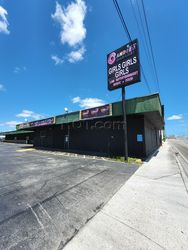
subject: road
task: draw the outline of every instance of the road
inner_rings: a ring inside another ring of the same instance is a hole
[[[174,149],[178,154],[177,155],[179,160],[181,164],[185,174],[187,177],[188,179],[188,139],[182,139],[178,138],[180,139],[170,139],[168,140]]]
[[[138,166],[95,159],[71,156],[54,155],[49,152],[42,152],[19,145],[13,144],[0,143],[0,249],[49,249],[62,249],[65,245],[103,206],[130,177],[133,173],[137,170]]]

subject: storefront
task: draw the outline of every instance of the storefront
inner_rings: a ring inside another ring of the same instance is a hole
[[[99,107],[60,115],[37,121],[17,125],[17,131],[30,130],[34,131],[33,143],[34,147],[50,148],[54,148],[72,152],[108,156],[122,156],[124,151],[123,147],[124,143],[122,110],[122,102],[116,102]],[[143,158],[145,158],[161,145],[161,132],[164,128],[164,116],[163,108],[161,105],[159,94],[154,94],[146,96],[130,99],[126,101],[127,124],[128,138],[128,146],[129,156]]]
[[[18,130],[16,131],[12,131],[4,132],[0,133],[0,134],[5,136],[4,140],[2,141],[6,142],[19,143],[29,144],[33,144],[34,132],[32,131],[25,130],[27,131],[22,130]]]

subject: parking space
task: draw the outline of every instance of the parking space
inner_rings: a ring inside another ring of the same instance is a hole
[[[77,156],[52,154],[49,152],[43,152],[28,148],[23,145],[0,143],[0,244],[0,249],[62,249],[65,244],[71,239],[88,220],[94,216],[97,212],[128,179],[137,170],[138,166],[115,162],[106,161],[98,159],[86,158]]]

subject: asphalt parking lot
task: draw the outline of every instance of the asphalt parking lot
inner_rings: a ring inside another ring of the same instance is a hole
[[[85,158],[77,156],[66,156],[51,154],[48,152],[43,152],[29,149],[23,145],[0,143],[0,249],[61,249],[100,209],[113,195],[130,177],[137,170],[138,166],[121,163],[89,158]]]

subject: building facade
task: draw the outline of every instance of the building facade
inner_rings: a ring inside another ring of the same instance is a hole
[[[103,106],[60,115],[37,121],[17,125],[17,133],[33,129],[33,143],[34,147],[57,149],[72,152],[105,156],[113,157],[118,156],[122,156],[124,153],[124,134],[123,130],[125,125],[123,122],[122,101],[109,104]],[[128,141],[128,155],[131,157],[145,158],[149,155],[161,145],[162,139],[161,132],[164,128],[164,108],[161,104],[159,94],[154,94],[152,95],[144,96],[127,100],[126,103],[127,125]]]

